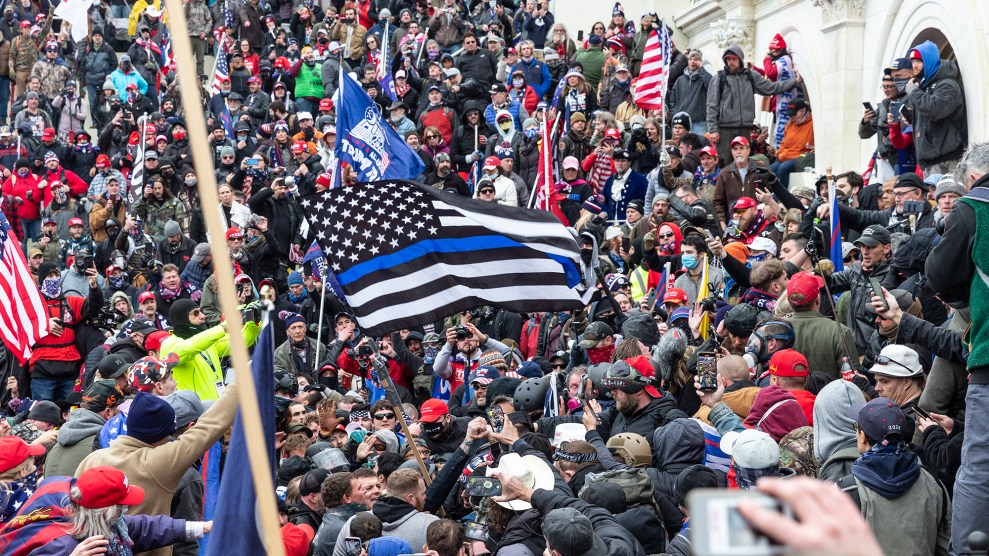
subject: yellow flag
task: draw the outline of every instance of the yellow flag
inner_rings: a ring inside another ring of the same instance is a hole
[[[698,289],[697,301],[699,302],[710,295],[708,284],[709,280],[708,271],[708,256],[705,252],[702,263],[703,265],[701,280]],[[707,340],[709,333],[709,324],[710,318],[707,312],[704,311],[699,327],[699,331],[702,339]]]

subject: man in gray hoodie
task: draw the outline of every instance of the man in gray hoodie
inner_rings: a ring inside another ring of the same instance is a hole
[[[429,524],[439,519],[437,516],[421,512],[425,502],[426,487],[419,470],[411,469],[398,469],[387,478],[387,495],[382,495],[372,506],[371,512],[382,521],[382,534],[401,538],[414,547],[420,547],[426,545],[426,529]],[[350,536],[350,528],[351,518],[344,524],[337,537],[333,556],[345,556],[345,538]]]
[[[77,468],[83,459],[99,448],[99,433],[106,422],[118,413],[118,407],[124,400],[124,394],[117,388],[115,380],[101,380],[93,383],[83,394],[81,407],[70,413],[68,420],[60,430],[57,442],[47,457],[44,476],[74,476]]]
[[[747,137],[752,124],[755,120],[755,94],[770,96],[791,90],[804,82],[798,73],[797,78],[787,81],[773,82],[758,73],[746,68],[742,49],[738,44],[732,44],[723,52],[724,68],[709,81],[706,106],[706,115],[710,140],[715,141],[720,160],[731,160],[730,143],[735,136]]]
[[[848,415],[849,409],[862,405],[866,399],[861,390],[850,381],[834,380],[821,389],[815,400],[813,413],[814,441],[814,454],[821,467],[817,477],[823,480],[836,481],[851,472],[852,465],[860,456],[856,442],[856,424],[854,419]]]

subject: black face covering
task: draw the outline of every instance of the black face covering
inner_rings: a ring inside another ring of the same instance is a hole
[[[206,325],[192,325],[189,319],[189,313],[198,307],[197,303],[188,299],[179,299],[172,304],[169,313],[169,317],[173,325],[173,332],[180,338],[187,339],[208,329]]]
[[[594,251],[592,248],[580,248],[581,258],[585,264],[589,265],[591,264]]]

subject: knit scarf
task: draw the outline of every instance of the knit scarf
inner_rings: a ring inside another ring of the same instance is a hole
[[[744,292],[738,302],[749,304],[759,309],[773,312],[775,308],[777,300],[772,295],[755,288],[750,288]]]
[[[757,215],[754,221],[746,230],[742,230],[743,235],[746,239],[747,243],[758,235],[764,229],[766,222],[764,213],[761,209],[757,211]]]
[[[80,153],[87,154],[91,153],[98,149],[95,148],[92,143],[87,143],[83,145],[76,144],[73,146],[73,150]]]
[[[403,98],[407,94],[411,87],[408,83],[400,84],[396,82],[395,87],[396,94],[398,98]]]
[[[588,184],[591,188],[594,195],[600,194],[607,180],[613,173],[612,156],[605,154],[597,155],[593,164],[587,175],[586,180]]]
[[[173,301],[179,297],[183,290],[181,281],[178,288],[174,290],[168,289],[162,282],[160,285],[160,289],[159,293],[162,300],[167,303]]]
[[[105,553],[110,556],[133,556],[133,552],[132,548],[135,543],[130,537],[125,520],[121,517],[113,526],[112,534],[110,536],[108,546]]]

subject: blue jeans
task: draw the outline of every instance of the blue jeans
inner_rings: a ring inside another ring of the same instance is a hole
[[[298,112],[308,112],[313,115],[318,114],[319,110],[318,109],[319,106],[318,101],[313,101],[303,98],[296,98],[294,100],[298,108]]]
[[[8,112],[10,100],[11,88],[11,81],[9,77],[0,77],[0,121],[6,122],[9,114]]]
[[[31,396],[35,401],[44,400],[53,401],[66,399],[73,390],[75,379],[58,379],[36,378],[33,377],[31,381]]]
[[[796,159],[792,159],[784,162],[777,161],[770,166],[770,170],[776,175],[783,186],[788,188],[789,174],[794,171],[796,163]]]
[[[23,237],[22,247],[26,256],[28,241],[37,238],[41,232],[41,221],[40,219],[33,220],[21,220]]]
[[[954,555],[971,553],[968,543],[968,536],[975,531],[989,532],[989,512],[985,512],[985,504],[989,497],[989,425],[985,419],[986,411],[989,411],[989,385],[979,384],[969,384],[966,397],[965,426],[960,467],[955,480],[952,507],[952,523],[950,553]]]

